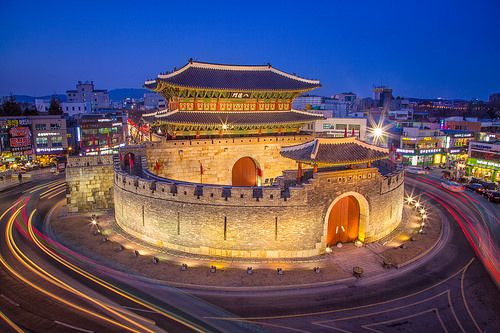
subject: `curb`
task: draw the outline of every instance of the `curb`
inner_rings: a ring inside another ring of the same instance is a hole
[[[202,294],[205,292],[213,292],[217,293],[224,292],[232,293],[259,292],[271,292],[273,291],[280,292],[299,289],[304,292],[314,289],[325,287],[329,287],[341,285],[345,286],[354,284],[358,281],[362,281],[362,283],[370,283],[370,281],[379,279],[385,275],[389,276],[392,274],[384,273],[379,273],[372,276],[359,280],[353,276],[346,278],[306,284],[275,285],[267,286],[228,287],[224,286],[204,285],[183,283],[179,282],[172,282],[165,280],[160,280],[144,276],[133,274],[139,279],[160,285],[177,288],[195,294]],[[438,244],[443,240],[445,225],[448,233],[449,229],[448,225],[442,222],[441,230],[438,238],[430,248],[423,253],[411,259],[404,263],[394,266],[398,269],[405,267],[428,255],[431,251],[435,250]],[[58,240],[57,236],[53,233],[50,227],[50,221],[56,209],[64,204],[65,200],[63,199],[51,208],[46,217],[44,225],[46,231],[54,240]],[[126,273],[128,272],[116,269],[120,273]],[[443,221],[442,213],[440,212],[441,221]]]
[[[439,210],[438,213],[441,220],[441,228],[439,236],[432,246],[427,249],[427,250],[415,257],[403,263],[394,266],[398,269],[402,268],[426,256],[427,255],[436,248],[438,244],[442,241],[444,233],[444,229],[449,227],[447,223],[443,223],[443,218],[442,214]],[[449,232],[449,230],[446,231]]]

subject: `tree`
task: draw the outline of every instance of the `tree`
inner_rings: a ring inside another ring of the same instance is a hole
[[[0,109],[0,115],[7,116],[19,116],[22,114],[22,110],[20,106],[16,101],[14,96],[10,95],[9,98],[4,101]]]
[[[49,115],[59,115],[63,114],[63,113],[59,100],[54,97],[51,98],[49,109],[48,112]]]

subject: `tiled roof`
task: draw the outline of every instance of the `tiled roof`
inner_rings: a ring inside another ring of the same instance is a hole
[[[321,86],[319,81],[306,79],[277,70],[270,65],[259,66],[222,65],[190,61],[190,62],[180,69],[168,74],[161,74],[154,80],[145,82],[145,87],[154,90],[158,81],[166,82],[176,86],[193,88],[212,89],[243,91],[250,90],[279,91],[297,90],[304,91],[313,89]]]
[[[374,146],[358,140],[354,137],[349,137],[345,138],[317,138],[310,142],[298,145],[285,147],[281,149],[281,155],[288,158],[298,161],[333,165],[352,164],[368,162],[388,158],[388,153],[387,149]]]
[[[220,112],[212,111],[208,112],[198,111],[171,111],[173,112],[161,113],[155,115],[151,114],[142,117],[149,122],[159,121],[172,124],[217,125],[227,124],[232,125],[272,124],[287,123],[304,123],[320,119],[324,119],[322,115],[313,114],[304,112],[292,111],[280,111],[272,112],[268,111],[254,112]]]

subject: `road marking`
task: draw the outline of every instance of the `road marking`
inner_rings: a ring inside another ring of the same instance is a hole
[[[460,286],[462,299],[464,303],[466,309],[475,326],[479,333],[482,333],[482,331],[474,317],[468,305],[465,294],[464,284],[465,274],[467,270],[472,263],[472,260],[466,267],[462,273],[461,278],[461,284]]]
[[[60,194],[66,192],[66,188],[63,189],[47,197],[47,199],[51,199]]]
[[[451,297],[451,292],[449,292],[448,295],[448,301],[450,309],[454,318],[458,324],[460,328],[463,333],[467,333],[466,332],[463,327],[460,321],[459,320],[454,308],[453,303]]]
[[[9,318],[1,311],[0,312],[0,318],[1,318],[13,329],[17,332],[20,333],[24,333],[24,331],[15,323]]]
[[[441,325],[445,332],[446,333],[448,333],[448,331],[445,326],[443,321],[438,310],[436,310],[436,314],[439,321]]]
[[[12,300],[5,295],[3,294],[1,294],[0,297],[4,298],[6,301],[15,306],[18,307],[21,305],[17,303]]]
[[[242,319],[251,320],[279,319],[301,317],[305,317],[309,316],[326,314],[339,312],[360,309],[387,304],[393,302],[408,298],[425,292],[434,288],[448,281],[456,276],[462,272],[475,258],[471,258],[467,264],[456,272],[451,275],[443,280],[435,284],[423,289],[404,296],[379,302],[353,307],[344,308],[340,309],[330,310],[288,315],[267,316],[251,317],[203,317],[206,319],[233,320],[237,321]]]
[[[439,315],[439,312],[437,308],[430,308],[430,309],[422,311],[409,315],[396,318],[380,322],[364,325],[360,326],[363,328],[377,333],[384,333],[383,331],[377,330],[371,327],[374,326],[383,325],[389,323],[403,320],[415,317],[431,312],[435,314],[437,316],[438,320],[446,333],[447,329],[443,326],[443,323]]]
[[[89,333],[94,333],[94,331],[90,330],[89,330],[75,326],[62,322],[58,321],[54,321],[54,323],[79,331]]]
[[[440,293],[424,299],[408,304],[383,310],[367,313],[356,315],[327,320],[313,322],[313,324],[318,323],[323,323],[348,320],[360,318],[373,316],[404,309],[427,302],[428,301],[439,297],[448,293],[449,295],[450,290],[448,289]]]

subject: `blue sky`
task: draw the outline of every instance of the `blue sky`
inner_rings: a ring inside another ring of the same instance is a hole
[[[396,96],[418,97],[475,98],[486,99],[490,93],[500,92],[500,0],[450,1],[383,1],[193,1],[21,1],[1,0],[0,5],[0,96],[11,93],[38,95],[61,93],[73,88],[77,80],[94,80],[98,88],[140,87],[144,81],[160,72],[183,66],[190,57],[201,61],[246,64],[263,64],[270,62],[274,67],[309,78],[320,79],[323,86],[316,93],[328,95],[344,91],[353,91],[363,96],[370,96],[373,85],[385,84],[392,87]]]

